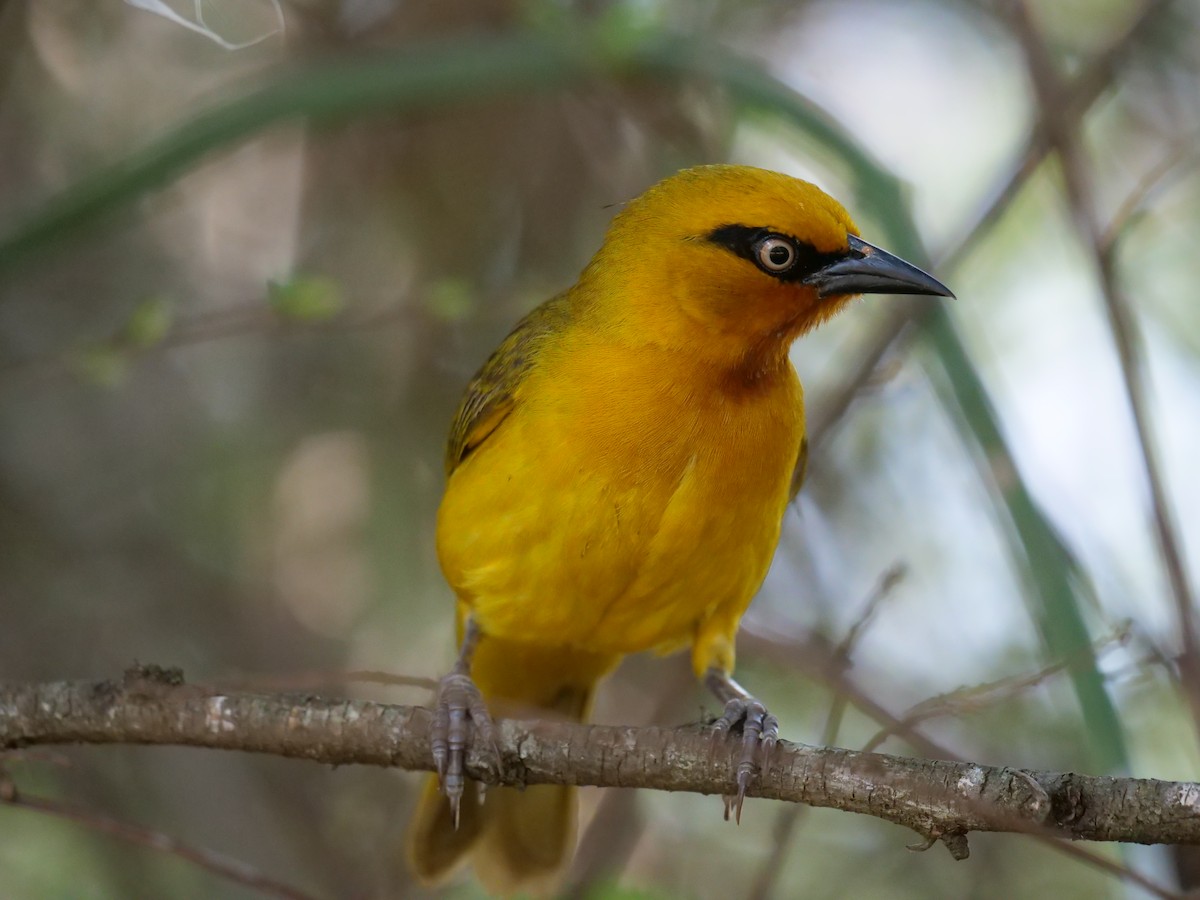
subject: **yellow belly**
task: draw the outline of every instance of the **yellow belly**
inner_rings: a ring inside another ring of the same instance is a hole
[[[557,390],[554,381],[533,382],[517,407],[490,438],[453,472],[439,513],[438,548],[445,576],[486,633],[512,640],[567,646],[598,653],[627,653],[688,643],[718,608],[735,623],[762,581],[775,548],[803,428],[802,395],[790,364],[782,377],[749,391],[699,391],[675,398],[661,396],[653,413],[634,400],[647,390],[641,376],[672,382],[661,366],[646,368],[646,374],[610,373],[590,391],[577,380],[570,395]]]

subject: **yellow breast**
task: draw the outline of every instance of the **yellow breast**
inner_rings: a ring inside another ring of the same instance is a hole
[[[500,637],[574,646],[596,652],[626,653],[687,642],[713,608],[732,605],[742,611],[763,579],[776,543],[803,428],[802,394],[790,363],[752,383],[731,382],[719,373],[697,372],[696,361],[676,350],[615,353],[592,335],[569,348],[570,379],[549,358],[522,385],[514,410],[483,446],[453,472],[438,518],[438,551],[448,580],[486,632]]]

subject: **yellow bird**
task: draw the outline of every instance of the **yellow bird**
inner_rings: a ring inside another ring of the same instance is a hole
[[[788,355],[791,343],[862,293],[951,295],[947,287],[915,267],[864,241],[844,208],[811,183],[757,168],[719,164],[680,171],[633,200],[613,221],[602,246],[574,286],[526,315],[469,384],[452,426],[446,455],[447,487],[438,515],[437,548],[445,576],[457,595],[459,662],[440,684],[435,706],[434,751],[441,781],[431,776],[409,832],[409,861],[420,880],[436,883],[469,857],[483,885],[493,894],[550,890],[574,851],[576,811],[573,787],[549,785],[481,790],[463,776],[463,754],[471,718],[477,740],[491,741],[490,714],[585,719],[596,683],[626,654],[690,647],[694,672],[726,707],[715,728],[742,732],[737,806],[779,727],[772,715],[731,678],[738,623],[765,575],[777,544],[794,470],[803,464],[805,438],[802,388]]]

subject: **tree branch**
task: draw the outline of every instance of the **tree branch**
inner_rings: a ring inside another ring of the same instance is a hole
[[[1012,17],[1041,111],[1040,119],[1050,147],[1057,152],[1061,164],[1064,191],[1078,231],[1091,254],[1100,283],[1101,294],[1115,346],[1127,404],[1132,418],[1137,444],[1150,497],[1150,517],[1166,577],[1175,605],[1181,649],[1178,659],[1180,676],[1196,727],[1200,727],[1200,634],[1196,620],[1196,597],[1185,560],[1183,543],[1169,497],[1161,457],[1156,445],[1150,408],[1150,394],[1142,340],[1131,302],[1119,283],[1115,246],[1107,238],[1098,218],[1088,155],[1082,141],[1080,124],[1062,104],[1063,90],[1053,62],[1023,0],[1013,0]]]
[[[971,831],[1050,832],[1073,838],[1144,843],[1200,843],[1200,784],[1029,771],[782,743],[773,754],[767,772],[751,786],[751,795],[867,814],[909,827],[932,841],[941,838],[959,859],[967,854],[963,836]],[[71,743],[171,744],[266,753],[330,764],[364,764],[432,771],[428,710],[363,701],[221,691],[183,683],[179,671],[140,666],[127,672],[123,681],[0,683],[0,749]],[[497,724],[503,772],[492,771],[481,754],[468,753],[468,774],[484,782],[514,784],[560,783],[726,794],[733,792],[734,743],[714,745],[711,735],[700,725],[676,728],[596,726],[562,722],[501,720]]]

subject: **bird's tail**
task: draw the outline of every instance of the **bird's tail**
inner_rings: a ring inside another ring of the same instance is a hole
[[[468,781],[456,830],[447,800],[440,794],[436,775],[427,779],[408,832],[408,858],[413,871],[422,882],[433,885],[446,879],[459,865],[469,859],[479,880],[491,896],[506,896],[518,891],[538,895],[552,892],[574,853],[577,824],[576,788],[558,785],[535,785],[524,788],[489,787],[485,796],[477,783]],[[476,650],[470,671],[494,717],[533,718],[584,721],[589,711],[595,683],[615,664],[616,657],[585,653],[569,648],[536,646],[484,636]]]

